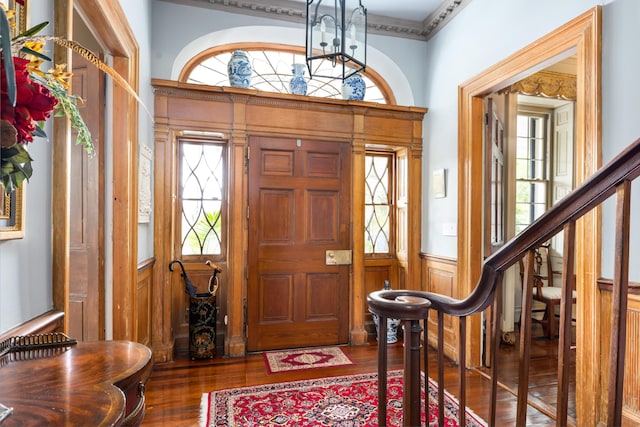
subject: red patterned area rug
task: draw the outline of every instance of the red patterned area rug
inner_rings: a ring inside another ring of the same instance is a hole
[[[286,426],[339,426],[344,427],[377,426],[377,374],[373,373],[279,383],[215,391],[202,395],[201,420],[201,427],[234,426],[232,427],[259,426],[277,427]],[[402,371],[389,371],[388,377],[387,426],[402,426]],[[457,426],[459,406],[458,401],[445,391],[445,426]],[[429,378],[429,425],[437,425],[437,384]],[[467,408],[466,427],[486,426],[485,422]],[[421,425],[426,425],[424,411],[421,418]],[[423,380],[422,385],[422,396],[424,397],[425,385]]]
[[[268,373],[285,372],[308,369],[348,365],[354,364],[351,360],[343,351],[340,347],[326,347],[324,348],[309,348],[268,352],[263,353]]]

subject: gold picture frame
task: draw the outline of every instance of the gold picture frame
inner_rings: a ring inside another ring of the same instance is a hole
[[[14,0],[0,0],[0,3],[4,4],[7,8],[11,10],[15,10],[16,16],[15,22],[16,26],[14,36],[26,30],[28,24],[27,19],[28,15],[27,11],[28,11],[29,0],[24,0],[24,5],[20,5]]]
[[[0,186],[0,240],[20,239],[24,237],[25,221],[25,192],[23,184],[20,188],[8,195],[4,195],[4,190]],[[18,34],[26,30],[28,25],[27,18],[27,13],[29,0],[25,0],[23,5],[18,4],[15,0],[0,0],[1,3],[5,5],[9,9],[15,10],[16,14],[16,26],[15,33]]]
[[[9,195],[5,195],[3,190],[0,191],[0,240],[4,240],[19,239],[24,237],[25,221],[24,209],[25,207],[25,183],[20,188]]]

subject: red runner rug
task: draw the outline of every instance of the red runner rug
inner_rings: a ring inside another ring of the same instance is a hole
[[[340,347],[326,347],[322,348],[308,348],[280,351],[267,352],[263,353],[268,373],[285,372],[308,369],[348,365],[354,364],[351,360],[343,351]]]
[[[307,427],[316,426],[377,426],[377,374],[372,373],[287,382],[230,389],[207,393],[202,396],[201,419],[201,427],[231,426],[235,427],[256,426],[280,427],[285,426]],[[388,372],[387,426],[402,426],[402,370]],[[437,425],[437,384],[429,378],[429,423],[425,424],[426,414],[422,413],[422,425]],[[459,406],[457,400],[445,391],[445,426],[457,426]],[[467,408],[466,427],[486,426],[485,422],[474,413]],[[424,399],[425,385],[423,380],[422,393]]]

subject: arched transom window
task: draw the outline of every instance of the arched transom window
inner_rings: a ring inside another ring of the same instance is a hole
[[[288,46],[271,45],[267,46],[236,44],[210,49],[194,57],[185,67],[179,80],[190,83],[217,86],[229,86],[227,66],[233,52],[237,49],[241,49],[247,53],[250,59],[253,73],[250,88],[266,92],[289,93],[289,82],[293,76],[293,64],[305,64],[305,75],[307,82],[307,96],[342,99],[342,80],[317,77],[309,78],[305,62],[304,48]],[[378,74],[368,68],[366,72],[361,74],[366,84],[365,101],[389,104],[394,104],[395,100],[388,86]],[[331,61],[325,61],[318,66],[323,68],[323,74],[329,74],[333,69]]]

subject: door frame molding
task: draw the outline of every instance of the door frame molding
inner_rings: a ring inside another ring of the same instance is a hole
[[[483,192],[474,191],[474,183],[482,182],[484,158],[483,145],[483,97],[499,90],[570,55],[577,55],[577,76],[575,176],[577,186],[597,170],[601,164],[601,46],[602,7],[596,6],[459,86],[458,192],[458,258],[459,296],[468,295],[475,287],[482,268],[483,226]],[[588,425],[595,424],[598,405],[599,373],[589,367],[598,366],[599,344],[596,339],[600,334],[596,280],[600,271],[600,210],[595,210],[579,221],[576,236],[577,259],[576,266],[579,301],[577,316],[577,360],[576,397],[578,418]],[[471,346],[465,362],[469,367],[480,364],[481,344],[481,320],[479,315],[471,318],[466,337]]]
[[[104,134],[112,136],[105,145],[105,155],[110,145],[114,179],[110,203],[105,204],[112,207],[112,223],[119,226],[113,228],[111,245],[119,250],[112,250],[113,322],[113,339],[136,340],[137,323],[136,308],[137,260],[137,222],[138,200],[137,196],[138,180],[137,168],[138,148],[138,106],[135,99],[122,87],[113,83],[108,114],[112,120],[111,127]],[[56,0],[54,15],[56,35],[71,39],[73,32],[73,9],[77,9],[111,60],[111,67],[123,77],[134,90],[138,89],[138,75],[139,47],[120,3],[109,0]],[[54,123],[54,133],[52,153],[53,170],[52,187],[52,282],[54,307],[67,313],[69,309],[69,233],[70,167],[71,129],[67,118],[55,118]],[[54,54],[56,63],[67,63],[71,69],[70,50],[56,47]],[[68,331],[68,319],[66,315],[64,329]],[[100,243],[108,248],[107,241]]]

